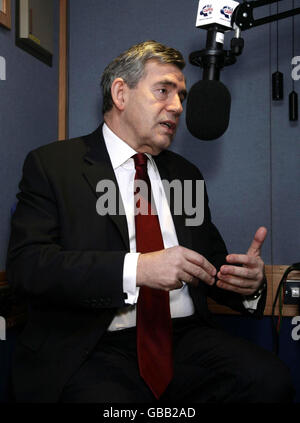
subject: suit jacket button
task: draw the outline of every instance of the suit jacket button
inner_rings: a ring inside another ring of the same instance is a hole
[[[94,309],[97,307],[97,300],[93,299],[90,301],[90,307]]]
[[[83,357],[84,359],[88,357],[89,354],[89,350],[87,349],[85,349],[83,355]]]

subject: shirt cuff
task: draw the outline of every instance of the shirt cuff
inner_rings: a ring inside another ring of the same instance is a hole
[[[139,289],[136,285],[137,261],[140,253],[127,253],[124,258],[123,275],[123,292],[128,295],[126,300],[125,298],[125,304],[132,305],[137,303],[139,293]]]
[[[257,309],[257,305],[261,296],[262,295],[258,295],[260,296],[253,300],[244,300],[243,303],[244,307],[248,310],[250,311],[251,310],[255,310]]]
[[[245,297],[244,301],[243,302],[244,307],[249,311],[253,310],[254,312],[257,308],[257,306],[263,292],[266,290],[267,284],[266,280],[264,280],[262,284],[258,290],[251,296]]]

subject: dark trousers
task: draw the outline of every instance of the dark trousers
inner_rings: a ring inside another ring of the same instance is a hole
[[[204,403],[280,403],[291,402],[293,397],[293,389],[289,370],[275,355],[243,339],[233,337],[222,330],[208,327],[193,316],[187,318],[173,319],[174,371],[173,379],[159,402]],[[108,332],[102,337],[94,351],[67,383],[61,397],[61,402],[102,403],[116,402],[141,403],[157,402],[151,391],[140,376],[137,363],[136,342],[136,332],[135,328],[114,332]]]

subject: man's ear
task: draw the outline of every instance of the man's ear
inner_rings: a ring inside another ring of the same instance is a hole
[[[115,106],[118,110],[123,111],[125,106],[126,95],[128,88],[128,87],[125,81],[121,78],[116,78],[113,82],[111,88],[111,94],[113,102]]]

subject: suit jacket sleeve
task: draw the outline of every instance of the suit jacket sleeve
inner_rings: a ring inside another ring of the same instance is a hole
[[[123,264],[126,251],[72,251],[63,249],[60,240],[61,236],[59,212],[55,193],[37,153],[32,151],[25,160],[22,180],[20,184],[20,192],[17,196],[19,201],[12,219],[10,239],[7,258],[7,277],[16,293],[26,296],[33,303],[62,307],[81,308],[91,309],[121,307],[125,306],[122,282]]]

